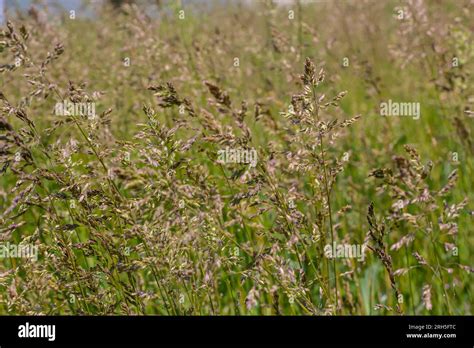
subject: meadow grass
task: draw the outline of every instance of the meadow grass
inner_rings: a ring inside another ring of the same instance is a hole
[[[46,16],[46,8],[36,7],[12,17],[0,36],[0,242],[38,247],[38,261],[6,255],[0,262],[0,314],[50,314],[271,315],[472,314],[473,214],[473,57],[472,3],[468,1],[335,1],[277,6],[271,2],[219,4],[206,11],[169,2],[162,4],[158,18],[135,4],[116,9],[101,5],[95,18],[71,18],[67,8],[59,18]],[[388,101],[420,103],[420,117],[380,116],[380,104]],[[95,104],[96,116],[54,114],[55,105],[64,101]],[[257,152],[257,166],[218,159],[219,151],[227,148]],[[332,244],[364,246],[365,258],[328,257],[325,247]]]

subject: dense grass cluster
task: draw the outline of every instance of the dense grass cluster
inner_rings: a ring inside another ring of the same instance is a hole
[[[0,35],[0,244],[37,247],[37,260],[9,255],[0,259],[0,314],[93,314],[264,315],[472,314],[474,141],[473,136],[474,4],[470,1],[369,1],[297,2],[285,7],[267,2],[218,4],[205,10],[162,1],[157,9],[134,4],[112,9],[103,3],[91,19],[73,15],[66,5],[59,17],[49,16],[47,7],[33,7],[26,13],[13,14]],[[381,116],[380,104],[388,101],[420,104],[420,117]],[[360,257],[328,257],[327,246],[354,245],[366,252]],[[57,114],[57,103],[95,106],[95,114]],[[254,163],[243,163],[252,154]],[[247,154],[237,160],[234,153]]]

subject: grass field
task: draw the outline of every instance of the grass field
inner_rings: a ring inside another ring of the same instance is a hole
[[[40,5],[10,17],[0,36],[0,314],[45,314],[276,315],[456,315],[472,315],[474,243],[474,159],[474,80],[473,1],[353,1],[294,2],[284,5],[269,2],[217,3],[205,9],[177,2],[160,2],[158,8],[136,4],[113,8],[105,4],[96,7],[96,16],[80,17],[81,9],[51,10]]]

